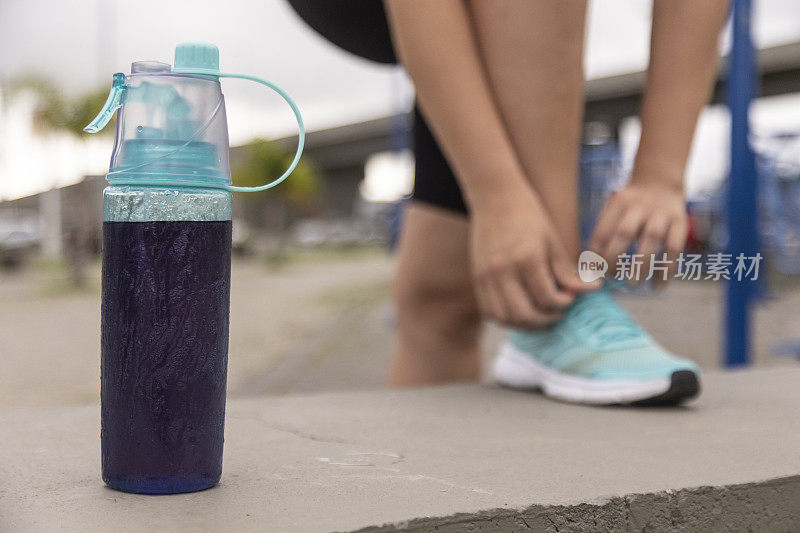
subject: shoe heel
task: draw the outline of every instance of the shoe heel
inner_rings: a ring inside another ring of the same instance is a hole
[[[512,388],[525,389],[538,389],[540,386],[540,379],[535,367],[529,360],[528,356],[522,354],[509,343],[505,343],[500,349],[492,364],[490,371],[490,379],[494,382],[501,385]]]

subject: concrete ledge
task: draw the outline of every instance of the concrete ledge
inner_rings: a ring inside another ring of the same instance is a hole
[[[376,527],[362,528],[361,533],[435,531],[439,533],[454,533],[466,531],[522,531],[551,532],[644,531],[648,532],[667,531],[796,531],[799,523],[800,476],[763,482],[719,487],[703,487],[676,491],[670,490],[657,493],[614,497],[604,503],[548,506],[535,505],[521,511],[498,509],[475,513],[462,513],[451,516],[419,519]]]
[[[201,493],[161,497],[123,494],[104,487],[99,478],[99,409],[95,407],[0,411],[0,531],[145,531],[149,530],[300,531],[366,530],[371,531],[490,531],[703,530],[800,530],[800,368],[707,375],[704,396],[689,408],[671,409],[586,408],[551,402],[536,395],[477,386],[238,400],[229,402],[224,473],[221,486]]]

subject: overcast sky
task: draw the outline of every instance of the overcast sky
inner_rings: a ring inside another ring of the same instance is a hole
[[[297,99],[309,131],[369,119],[406,109],[414,96],[400,68],[376,65],[343,52],[307,28],[283,0],[0,0],[0,82],[28,74],[39,74],[70,94],[109,86],[113,72],[129,72],[131,61],[153,59],[171,63],[175,44],[188,40],[206,40],[219,45],[222,70],[259,75],[280,84]],[[75,182],[87,173],[100,173],[107,167],[111,141],[106,138],[82,141],[72,138],[43,139],[30,129],[31,103],[6,110],[0,136],[0,198],[11,198]],[[590,0],[585,60],[587,76],[592,78],[644,69],[647,63],[651,1],[645,0]],[[235,80],[224,80],[231,144],[241,144],[255,137],[283,136],[294,132],[293,116],[280,99],[256,84]],[[720,110],[704,115],[689,170],[689,186],[698,189],[708,178],[719,179],[726,163],[726,114]],[[800,40],[800,0],[755,0],[754,35],[760,48]],[[796,95],[755,107],[754,124],[770,129],[800,128],[800,101]]]
[[[404,101],[396,68],[376,65],[346,54],[307,29],[283,0],[136,0],[0,0],[0,80],[30,72],[48,76],[53,82],[72,92],[109,85],[112,72],[127,71],[133,60],[155,59],[171,63],[175,44],[185,40],[208,40],[220,46],[222,70],[257,74],[277,82],[294,95],[313,129],[386,114]],[[645,68],[651,3],[646,0],[591,0],[586,60],[589,78]],[[237,81],[224,81],[233,141],[245,131],[267,134],[291,132],[291,117],[278,100],[256,86]],[[800,3],[796,0],[756,0],[756,39],[762,46],[800,40]]]

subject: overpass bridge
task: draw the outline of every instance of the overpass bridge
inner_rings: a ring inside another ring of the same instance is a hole
[[[407,138],[411,124],[411,117],[407,115],[383,117],[363,122],[310,132],[307,136],[304,156],[313,162],[319,170],[322,178],[327,206],[332,212],[344,215],[351,212],[358,193],[358,185],[363,178],[365,162],[373,153],[390,150],[399,138]],[[589,122],[598,121],[606,124],[616,133],[623,119],[638,114],[646,80],[646,71],[640,71],[586,81],[585,90],[586,99],[584,121]],[[758,54],[759,84],[756,93],[759,98],[800,92],[800,42],[760,50]],[[724,83],[727,76],[727,58],[721,58],[711,104],[718,104],[724,101]],[[288,149],[296,146],[297,136],[292,136],[277,140]]]

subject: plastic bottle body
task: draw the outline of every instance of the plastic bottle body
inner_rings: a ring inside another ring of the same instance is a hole
[[[103,262],[101,368],[101,437],[103,480],[118,490],[145,493],[174,493],[201,490],[215,485],[221,477],[228,346],[232,194],[222,189],[110,186],[104,191]]]

